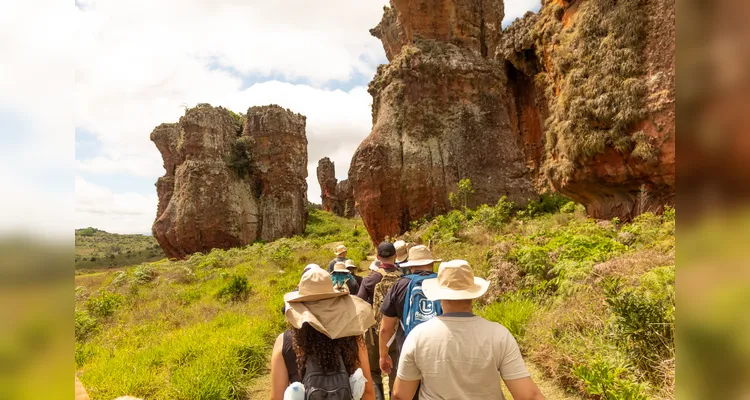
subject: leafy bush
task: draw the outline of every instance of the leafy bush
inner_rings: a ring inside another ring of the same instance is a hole
[[[324,238],[341,233],[341,225],[336,223],[336,222],[331,216],[331,214],[321,210],[314,209],[312,210],[308,210],[308,218],[305,230],[305,236],[313,238]]]
[[[85,311],[76,309],[75,312],[75,338],[76,342],[85,342],[90,337],[94,335],[99,329],[99,325],[97,321],[93,318]]]
[[[545,214],[554,213],[560,211],[563,206],[569,204],[570,200],[558,194],[542,194],[539,200],[533,200],[528,203],[525,209],[518,211],[517,216],[520,218],[533,218]]]
[[[551,265],[547,250],[546,248],[540,246],[530,245],[515,248],[509,255],[509,259],[515,262],[524,273],[537,276],[541,278],[545,277]]]
[[[217,294],[217,298],[221,300],[227,300],[235,302],[237,301],[246,300],[250,293],[251,288],[246,277],[238,275],[232,275],[229,281],[221,288]]]
[[[647,400],[648,398],[645,393],[647,389],[646,385],[637,383],[625,377],[627,369],[624,365],[613,365],[601,359],[597,359],[588,365],[581,364],[573,368],[573,375],[577,377],[583,381],[587,393],[598,396],[603,399],[612,400]]]
[[[498,231],[501,227],[509,222],[515,205],[512,202],[508,201],[506,196],[502,196],[494,207],[486,205],[480,205],[473,214],[473,220],[477,223],[481,224],[493,231]]]
[[[538,307],[531,299],[517,295],[506,295],[499,301],[490,305],[479,311],[479,315],[483,316],[485,319],[499,323],[507,328],[516,339],[520,341],[524,336],[527,324]]]
[[[575,212],[576,208],[576,203],[572,201],[570,201],[566,203],[560,208],[560,212],[567,213],[571,213]]]
[[[142,284],[150,282],[157,276],[155,269],[148,265],[144,265],[134,268],[132,271],[132,282],[136,284]]]
[[[123,303],[123,296],[104,290],[100,290],[96,296],[89,297],[89,298],[86,302],[86,308],[90,314],[97,318],[106,318],[112,315],[117,308]]]
[[[612,328],[615,338],[628,352],[631,362],[636,366],[653,377],[661,361],[674,357],[674,291],[665,291],[663,295],[656,294],[646,295],[649,289],[623,288],[620,279],[612,279],[605,282],[606,301],[613,313]],[[655,275],[661,274],[655,271]]]
[[[243,177],[247,176],[251,173],[252,163],[250,138],[246,136],[243,136],[236,139],[232,144],[231,150],[225,161],[229,168],[236,172],[238,176]]]
[[[459,180],[457,194],[452,193],[454,192],[449,193],[449,201],[452,207],[457,208],[461,205],[465,210],[468,206],[469,200],[469,196],[474,193],[475,193],[475,189],[472,187],[471,180],[467,178]]]
[[[430,227],[423,236],[423,240],[426,244],[429,241],[449,242],[459,240],[458,236],[458,232],[465,227],[465,224],[467,220],[466,216],[462,211],[454,210],[447,214],[438,216]]]

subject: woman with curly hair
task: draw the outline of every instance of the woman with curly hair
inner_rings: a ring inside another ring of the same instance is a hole
[[[298,291],[289,293],[284,296],[286,307],[285,316],[291,327],[277,338],[272,352],[271,367],[272,384],[271,393],[271,400],[282,400],[287,387],[294,382],[306,383],[306,391],[312,390],[313,375],[331,376],[337,374],[346,377],[345,381],[348,386],[350,376],[360,369],[366,381],[362,399],[375,400],[375,395],[366,348],[362,335],[375,322],[371,307],[364,301],[345,292],[334,291],[331,275],[323,269],[312,269],[303,274]]]

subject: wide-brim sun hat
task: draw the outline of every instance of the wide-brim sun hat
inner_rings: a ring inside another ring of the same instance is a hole
[[[440,262],[443,260],[434,258],[433,254],[426,246],[422,245],[417,245],[408,250],[408,261],[404,263],[399,264],[400,267],[408,267],[421,266],[431,264],[436,262]]]
[[[304,323],[308,323],[315,329],[332,339],[361,335],[375,323],[372,307],[369,303],[355,296],[350,296],[348,292],[338,292],[334,290],[330,275],[324,270],[313,269],[304,274],[300,282],[299,292],[288,293],[283,297],[287,303],[285,314],[287,321],[295,328],[300,329]]]
[[[339,255],[347,251],[348,249],[347,247],[343,245],[338,245],[340,246],[337,246],[334,252],[334,254]]]
[[[321,269],[321,267],[317,264],[316,264],[312,263],[314,264],[309,264],[304,267],[303,272],[304,273],[311,269],[318,268],[316,269]]]
[[[474,276],[472,268],[466,260],[453,260],[447,262],[441,263],[437,274],[437,278],[425,279],[422,284],[422,289],[426,297],[431,300],[466,300],[478,298],[485,294],[489,286],[489,282],[484,279]]]
[[[291,304],[299,302],[323,300],[348,295],[348,293],[335,291],[333,287],[333,283],[329,273],[321,268],[312,268],[304,273],[301,278],[298,291],[286,293],[284,296],[284,301]]]
[[[345,262],[346,268],[352,268],[357,269],[357,265],[354,264],[353,260],[349,259],[348,258]]]
[[[399,240],[394,243],[394,246],[396,250],[396,260],[397,264],[402,262],[408,258],[408,248],[409,244],[402,240]]]
[[[336,262],[334,265],[333,273],[334,272],[342,272],[349,273],[349,271],[345,263],[343,262]]]

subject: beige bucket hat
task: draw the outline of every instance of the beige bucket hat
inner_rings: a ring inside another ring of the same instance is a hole
[[[308,323],[318,331],[333,339],[361,335],[375,323],[374,315],[370,304],[355,296],[350,296],[348,292],[338,292],[334,290],[331,278],[327,271],[320,269],[312,269],[303,275],[299,285],[299,292],[289,292],[283,298],[288,304],[285,314],[286,319],[293,327],[300,329],[304,323]]]
[[[345,262],[346,268],[348,269],[352,268],[356,269],[358,268],[357,265],[354,264],[353,260],[349,259],[348,258]]]
[[[336,262],[334,265],[333,273],[334,272],[344,272],[349,273],[349,269],[348,271],[347,266],[344,262]]]
[[[348,249],[346,246],[342,245],[338,245],[335,250],[334,253],[334,254],[339,255],[347,251]]]
[[[394,243],[394,246],[396,250],[396,262],[400,263],[407,259],[408,255],[408,248],[409,244],[402,240],[399,240]]]
[[[426,246],[422,245],[418,245],[409,249],[408,254],[408,262],[398,265],[401,267],[407,267],[428,265],[429,264],[442,261],[442,259],[435,259],[432,253]]]
[[[465,300],[477,298],[485,294],[489,286],[489,282],[481,278],[474,276],[473,271],[468,262],[464,260],[453,260],[447,262],[441,263],[437,274],[437,278],[425,279],[422,285],[423,290],[426,297],[431,300]]]

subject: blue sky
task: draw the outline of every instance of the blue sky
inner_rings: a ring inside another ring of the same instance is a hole
[[[251,1],[239,2],[228,0],[135,0],[128,2],[109,0],[77,0],[76,24],[78,28],[73,113],[75,117],[75,167],[76,227],[93,226],[113,232],[130,233],[148,233],[155,215],[156,199],[154,183],[164,172],[159,154],[149,137],[151,130],[161,122],[175,122],[183,112],[182,106],[205,102],[243,112],[250,106],[276,103],[307,116],[309,200],[319,202],[320,189],[314,176],[318,159],[327,156],[335,161],[338,179],[345,178],[352,153],[371,128],[371,98],[365,89],[379,64],[386,62],[382,44],[367,31],[381,19],[384,0],[374,1],[326,0],[327,7],[311,6],[307,0]],[[540,0],[507,0],[505,25],[528,10],[539,10]]]

